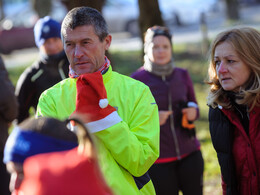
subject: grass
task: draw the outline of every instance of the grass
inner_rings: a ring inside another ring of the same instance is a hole
[[[8,69],[9,77],[9,78],[16,87],[17,82],[19,77],[28,65],[24,65],[24,66],[14,68],[10,68]]]
[[[207,73],[207,62],[206,57],[201,55],[201,50],[199,44],[190,44],[188,45],[183,44],[179,45],[174,45],[174,51],[175,65],[179,67],[187,68],[193,81],[196,95],[200,109],[200,119],[196,122],[196,126],[197,136],[201,143],[201,148],[204,159],[205,166],[204,171],[204,194],[217,195],[221,194],[220,177],[220,171],[216,155],[211,142],[208,125],[208,108],[206,104],[206,99],[208,91],[208,86],[204,83]],[[129,76],[133,72],[142,65],[142,51],[110,51],[109,56],[112,65],[114,70],[121,73]],[[8,69],[10,78],[15,85],[19,76],[22,72],[29,64],[19,68],[14,68]]]

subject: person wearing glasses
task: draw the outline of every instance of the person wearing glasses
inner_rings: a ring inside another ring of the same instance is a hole
[[[162,26],[153,26],[146,31],[144,39],[144,65],[131,75],[131,77],[140,81],[149,86],[155,99],[159,109],[160,133],[160,156],[149,170],[149,174],[154,184],[157,195],[178,194],[180,190],[184,195],[203,194],[203,174],[204,164],[200,148],[200,144],[195,134],[195,127],[193,122],[199,117],[199,110],[195,96],[192,81],[187,70],[175,66],[173,58],[172,37],[167,28]]]

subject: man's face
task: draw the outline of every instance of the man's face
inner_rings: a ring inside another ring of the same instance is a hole
[[[105,52],[109,47],[111,43],[111,35],[109,35],[101,42],[98,37],[95,33],[94,27],[91,25],[83,25],[85,26],[80,26],[73,29],[67,29],[64,35],[64,49],[72,69],[79,75],[87,73],[91,73],[95,72],[103,65],[105,61],[104,56],[105,58]]]
[[[7,164],[7,171],[10,173],[11,177],[9,187],[10,191],[13,192],[13,191],[18,189],[20,186],[24,177],[23,170],[23,165],[21,163],[9,162]]]
[[[63,50],[63,46],[62,41],[60,38],[50,38],[46,40],[45,40],[44,44],[40,47],[40,50],[44,53],[48,55],[54,55],[59,53]]]

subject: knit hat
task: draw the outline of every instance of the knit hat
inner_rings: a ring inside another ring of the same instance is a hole
[[[39,47],[44,44],[45,41],[50,38],[56,38],[54,37],[61,38],[60,32],[61,30],[61,24],[58,22],[52,19],[48,16],[43,17],[45,18],[40,18],[37,22],[34,27],[34,32],[35,42],[37,46],[38,47]]]
[[[118,123],[122,120],[118,114],[115,108],[110,105],[107,99],[107,94],[104,85],[102,75],[99,71],[97,72],[84,74],[79,76],[76,84],[77,88],[76,107],[74,113],[84,114],[86,117],[84,120],[86,126],[91,133],[97,132],[105,129]]]
[[[74,148],[78,145],[78,141],[76,135],[67,128],[67,123],[55,119],[42,117],[37,119],[30,119],[26,120],[18,126],[14,128],[9,136],[5,145],[4,152],[4,163],[7,163],[11,161],[19,163],[23,163],[26,158],[32,156],[36,154],[57,151],[61,151],[68,150]]]

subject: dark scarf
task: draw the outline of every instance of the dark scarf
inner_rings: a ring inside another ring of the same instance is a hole
[[[61,60],[65,58],[66,56],[65,52],[63,51],[60,52],[60,53],[53,55],[47,55],[43,53],[40,53],[40,60],[45,64],[50,67],[57,67]]]
[[[144,58],[144,69],[149,72],[157,76],[168,76],[173,72],[175,65],[174,67],[173,57],[169,63],[163,65],[159,65],[154,63],[150,61],[147,55],[145,55]]]
[[[247,105],[245,105],[237,104],[235,100],[239,98],[241,98],[234,92],[229,91],[228,90],[227,95],[233,107],[235,112],[240,119],[241,122],[247,134],[249,134],[249,120],[248,109]]]

